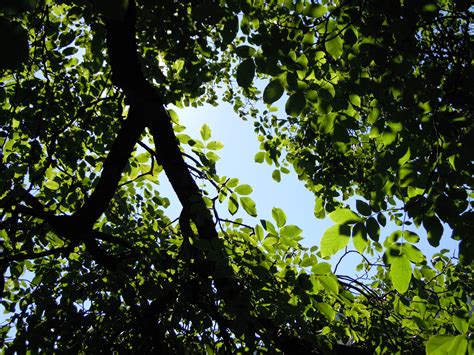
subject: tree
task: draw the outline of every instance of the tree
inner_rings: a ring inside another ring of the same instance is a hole
[[[174,1],[131,0],[92,2],[81,0],[10,0],[1,4],[2,52],[0,76],[2,162],[0,175],[2,303],[7,315],[1,333],[6,352],[45,351],[100,352],[219,352],[386,353],[425,351],[430,354],[472,354],[473,230],[472,192],[473,92],[471,3],[463,0],[413,1],[269,1],[230,0]],[[217,104],[219,94],[244,118],[252,118],[262,146],[254,160],[275,166],[274,180],[293,168],[316,198],[314,213],[317,218],[328,216],[336,223],[323,234],[320,247],[302,248],[299,227],[287,224],[284,210],[274,208],[272,218],[251,227],[242,220],[219,217],[222,203],[232,215],[241,207],[249,216],[258,216],[249,185],[218,174],[215,167],[221,143],[210,140],[210,128],[204,124],[200,137],[189,137],[168,105],[196,107],[205,103]],[[411,225],[425,228],[430,244],[438,246],[447,225],[460,245],[458,261],[443,250],[429,261],[416,245],[420,238]],[[326,260],[341,249],[361,254],[366,280],[335,274]],[[178,218],[165,215],[169,201],[156,184],[166,174],[183,208]],[[401,228],[388,236],[380,235],[387,217]],[[285,114],[276,115],[273,103],[284,99]],[[212,188],[200,189],[192,176],[207,180]],[[355,249],[347,249],[351,239]]]

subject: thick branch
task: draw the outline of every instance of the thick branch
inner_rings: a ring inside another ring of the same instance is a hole
[[[86,226],[91,229],[95,222],[105,210],[110,201],[115,193],[123,171],[128,162],[132,151],[144,127],[135,109],[131,106],[128,117],[124,122],[117,136],[103,165],[102,173],[99,179],[98,183],[90,197],[86,201],[79,211],[74,215]]]

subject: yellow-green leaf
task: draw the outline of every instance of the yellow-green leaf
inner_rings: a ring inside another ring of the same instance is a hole
[[[390,276],[394,287],[397,291],[401,293],[405,293],[408,289],[412,274],[412,270],[411,268],[410,261],[407,256],[403,254],[404,255],[393,257],[392,262],[390,270]]]
[[[255,217],[257,216],[256,205],[254,201],[251,198],[247,197],[241,197],[240,200],[240,202],[245,211],[250,215],[250,216]]]
[[[329,227],[324,233],[321,240],[320,250],[323,257],[331,256],[347,246],[350,238],[350,227],[344,224],[336,224],[336,225]]]

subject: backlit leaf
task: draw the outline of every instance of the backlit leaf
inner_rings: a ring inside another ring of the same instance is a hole
[[[285,225],[286,223],[286,215],[285,213],[282,209],[278,208],[273,208],[272,211],[272,216],[276,223],[278,227],[281,227]]]
[[[306,101],[305,97],[303,93],[295,93],[289,97],[285,105],[285,111],[289,116],[296,117],[302,112],[305,107],[306,103]]]
[[[350,227],[346,225],[342,224],[343,225],[337,224],[336,225],[329,227],[324,233],[321,239],[320,247],[322,257],[332,256],[340,250],[346,247],[350,239]]]
[[[241,197],[240,200],[240,202],[245,211],[250,215],[250,216],[255,217],[257,216],[256,205],[254,201],[251,198],[247,197]]]
[[[240,63],[237,68],[236,77],[238,85],[244,88],[248,88],[252,83],[255,75],[255,64],[253,58],[249,58]]]
[[[412,271],[409,259],[406,255],[400,255],[402,256],[393,257],[390,269],[390,276],[394,287],[397,291],[401,293],[405,293],[408,289],[412,275]]]
[[[270,82],[265,88],[263,94],[263,99],[265,103],[270,104],[271,104],[279,99],[280,99],[284,92],[284,89],[280,81],[281,80],[275,79]]]

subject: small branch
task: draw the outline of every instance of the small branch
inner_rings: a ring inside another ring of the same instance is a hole
[[[7,263],[13,261],[21,261],[26,260],[35,259],[47,256],[56,256],[62,253],[69,252],[73,250],[74,246],[68,244],[68,246],[57,248],[52,249],[41,252],[35,253],[21,253],[4,257],[0,257],[0,263]]]

